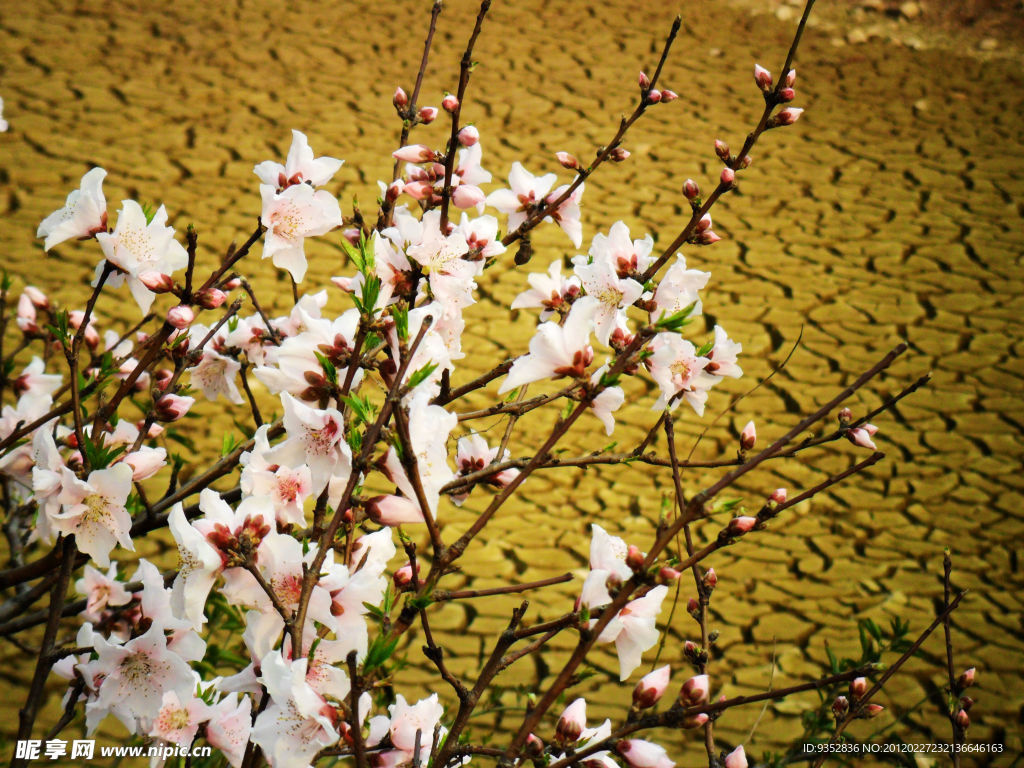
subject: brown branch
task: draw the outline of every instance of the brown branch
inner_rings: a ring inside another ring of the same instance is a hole
[[[514,584],[500,587],[481,589],[446,591],[442,590],[435,591],[430,595],[435,602],[483,597],[501,594],[507,594],[523,592],[529,590],[568,582],[574,579],[573,574],[567,573],[563,575],[521,584]]]

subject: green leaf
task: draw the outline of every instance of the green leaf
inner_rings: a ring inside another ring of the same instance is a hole
[[[383,665],[393,655],[398,643],[397,637],[389,641],[382,635],[377,635],[369,645],[363,667],[364,674],[368,673],[372,670]]]
[[[696,308],[697,301],[680,310],[670,315],[661,317],[657,322],[655,327],[662,330],[671,331],[679,331],[693,320],[690,316]]]
[[[315,350],[313,351],[322,368],[328,382],[333,385],[337,386],[337,371],[336,367],[326,356]]]
[[[706,357],[711,351],[714,347],[714,341],[709,341],[701,346],[696,352],[696,357]]]
[[[403,302],[399,302],[391,307],[391,315],[394,321],[397,334],[400,341],[407,341],[409,336],[408,329],[408,309]]]
[[[435,363],[429,363],[416,371],[409,377],[408,384],[409,389],[415,389],[418,385],[424,381],[437,369],[438,365]]]

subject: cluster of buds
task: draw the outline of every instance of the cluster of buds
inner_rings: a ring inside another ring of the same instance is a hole
[[[411,104],[408,96],[402,87],[397,87],[393,95],[392,103],[395,108],[398,115],[404,120],[412,119],[413,115],[412,110],[416,106]],[[436,107],[426,106],[418,109],[415,114],[415,121],[424,124],[429,124],[435,120],[439,112]]]
[[[665,103],[671,102],[678,98],[678,94],[668,89],[656,89],[652,88],[650,79],[645,73],[641,71],[638,78],[638,83],[640,88],[643,101],[648,104]]]
[[[701,245],[710,245],[722,239],[712,230],[713,222],[710,213],[706,213],[697,223],[694,234],[691,238],[690,242]]]
[[[754,65],[754,79],[769,104],[787,103],[795,99],[795,91],[794,87],[796,74],[795,69],[789,69],[779,88],[773,88],[773,79],[770,72],[758,64]],[[803,112],[801,108],[786,107],[771,117],[766,124],[766,129],[787,125],[791,125],[797,121]]]
[[[975,668],[972,667],[965,670],[957,679],[954,684],[954,695],[959,696],[958,707],[953,715],[953,720],[957,728],[962,732],[966,731],[970,724],[970,718],[968,713],[974,703],[974,699],[966,695],[962,695],[964,690],[974,685],[975,679]]]

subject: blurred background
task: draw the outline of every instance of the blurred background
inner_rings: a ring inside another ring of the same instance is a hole
[[[820,2],[796,61],[799,124],[764,135],[739,188],[714,210],[717,246],[683,249],[691,267],[711,271],[700,341],[719,322],[743,347],[744,378],[714,390],[704,420],[679,409],[679,449],[696,460],[734,456],[739,428],[753,418],[764,446],[829,398],[903,339],[911,351],[848,403],[857,417],[929,370],[932,383],[876,422],[886,461],[707,561],[719,574],[711,627],[720,632],[710,669],[715,694],[755,693],[824,674],[827,644],[837,655],[859,656],[856,620],[904,618],[915,637],[936,615],[944,547],[953,550],[955,586],[971,590],[953,619],[957,666],[979,668],[969,741],[1007,743],[1006,765],[1020,753],[1024,697],[1022,626],[1022,362],[1024,167],[1020,2]],[[94,164],[108,169],[105,190],[112,217],[124,197],[166,205],[172,226],[197,225],[203,268],[251,231],[261,206],[253,164],[285,157],[293,128],[304,131],[317,154],[347,159],[331,186],[348,214],[354,199],[370,211],[400,134],[390,97],[398,84],[411,92],[429,12],[427,1],[284,3],[255,0],[173,3],[40,0],[0,16],[0,94],[11,129],[0,137],[0,252],[18,290],[28,282],[79,308],[101,253],[95,243],[66,243],[47,256],[34,230]],[[681,99],[652,109],[628,134],[629,160],[601,168],[583,194],[584,244],[618,220],[666,245],[687,220],[681,185],[688,176],[710,190],[721,168],[711,146],[717,137],[738,150],[763,104],[750,73],[756,61],[778,74],[801,10],[788,2],[589,2],[496,1],[481,38],[463,119],[477,124],[496,187],[517,158],[533,173],[560,172],[552,153],[563,149],[589,160],[634,105],[638,70],[651,72],[676,11],[684,24],[662,79]],[[592,521],[644,548],[671,488],[668,470],[634,467],[539,473],[489,529],[451,584],[487,586],[585,569]],[[522,311],[508,331],[506,306],[532,272],[576,253],[560,230],[546,226],[534,240],[536,254],[528,267],[487,272],[463,342],[468,352],[456,384],[526,348],[536,318]],[[940,631],[881,695],[886,714],[851,730],[861,739],[948,740],[943,716],[944,652]],[[844,441],[753,472],[733,495],[753,509],[778,485],[796,493],[866,455]],[[518,600],[487,600],[439,609],[434,633],[449,631],[456,670],[472,672]],[[721,744],[745,742],[749,755],[782,749],[802,734],[800,714],[819,705],[814,694],[772,704],[751,736],[758,709],[734,710],[718,722]],[[457,83],[457,64],[477,8],[471,0],[452,0],[442,15],[420,103],[435,106]],[[477,732],[514,724],[524,698],[564,659],[567,637],[542,658],[511,668]],[[565,441],[568,451],[591,451],[615,439],[626,450],[643,438],[655,396],[636,384],[615,434],[607,440],[590,419]],[[590,717],[620,716],[633,688],[618,684],[615,657],[605,652],[578,691],[591,702]],[[306,245],[312,265],[302,289],[316,290],[345,269],[337,233]],[[0,673],[11,687],[7,731],[31,673],[21,650],[0,642]],[[263,302],[284,313],[291,291],[267,262],[250,262]],[[579,581],[536,595],[528,617],[539,621],[571,609]],[[686,579],[663,659],[678,669],[682,641],[700,635],[684,609]],[[535,411],[510,444],[515,455],[527,453],[555,415]],[[478,490],[461,510],[445,505],[446,538],[463,531],[487,498]],[[137,308],[124,292],[101,299],[97,311],[104,320],[135,321]],[[688,732],[662,738],[684,765],[701,759],[700,739]],[[781,363],[803,333],[787,367],[726,414],[716,417]],[[412,140],[440,146],[448,129],[443,120],[414,132]],[[691,494],[719,476],[700,469],[683,477]],[[232,428],[222,421],[192,421],[195,438]],[[426,692],[434,680],[428,669],[402,673]],[[697,530],[698,541],[717,535],[719,519]],[[497,442],[505,422],[478,424]],[[330,310],[348,306],[332,288]]]

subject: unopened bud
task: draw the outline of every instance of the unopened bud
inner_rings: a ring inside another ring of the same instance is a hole
[[[462,128],[459,132],[457,136],[459,143],[465,147],[471,147],[478,143],[480,137],[478,129],[474,125],[469,125]]]
[[[756,444],[756,429],[754,421],[749,421],[744,427],[740,434],[740,443],[741,449],[745,451],[753,448]]]
[[[748,762],[745,753],[744,747],[740,745],[727,755],[724,760],[724,768],[748,768]]]
[[[25,286],[23,293],[34,306],[39,309],[47,309],[50,305],[48,298],[40,289],[34,286]]]
[[[661,89],[661,99],[662,103],[667,103],[675,100],[678,98],[678,94],[673,91],[666,89]]]
[[[709,590],[713,590],[717,586],[718,578],[714,568],[709,568],[703,577],[702,581],[705,587]]]
[[[160,294],[172,291],[174,288],[174,280],[170,275],[150,270],[139,274],[138,279],[146,288],[154,293]]]
[[[786,503],[788,497],[786,488],[777,488],[772,493],[769,498],[770,501],[778,505]]]
[[[696,729],[706,724],[710,717],[705,713],[700,713],[695,715],[684,718],[681,723],[681,727],[684,729]]]
[[[957,691],[962,691],[974,685],[975,679],[976,669],[972,667],[964,671],[958,678],[956,682]]]
[[[544,753],[544,744],[542,740],[531,732],[526,739],[525,748],[526,755],[531,758],[538,758]]]
[[[749,168],[752,163],[752,159],[750,155],[744,155],[740,162],[740,168],[743,169]]]
[[[649,78],[644,71],[640,71],[638,79],[639,87],[643,90],[649,89],[651,84]]]
[[[696,225],[696,232],[701,233],[705,231],[710,230],[713,225],[713,222],[710,213],[705,213]]]
[[[578,159],[570,153],[564,152],[556,152],[555,155],[559,163],[565,168],[573,170],[578,170],[580,167]]]
[[[651,707],[662,697],[670,682],[671,670],[668,664],[645,675],[638,683],[633,692],[633,706],[637,709],[645,709]]]
[[[635,545],[629,545],[625,559],[626,565],[634,571],[638,571],[643,567],[644,561],[644,553]]]
[[[865,677],[857,677],[850,682],[849,689],[849,698],[855,701],[863,697],[867,690],[868,684]]]
[[[671,584],[678,580],[681,574],[679,571],[669,566],[664,566],[659,569],[657,577],[658,584]]]
[[[711,230],[709,230],[700,234],[697,239],[697,242],[702,245],[711,245],[721,240],[721,237]]]
[[[686,198],[691,201],[699,197],[700,193],[699,187],[695,181],[691,179],[687,179],[683,186],[683,192]]]
[[[154,386],[161,392],[165,391],[173,376],[173,372],[171,370],[164,368],[155,372],[153,379]]]
[[[227,298],[227,294],[223,291],[216,288],[209,288],[196,295],[195,299],[196,303],[206,309],[214,309],[219,307],[224,304]]]
[[[585,726],[586,701],[582,698],[578,698],[574,701],[564,710],[556,726],[556,739],[565,744],[578,741]]]
[[[959,709],[954,717],[955,722],[961,731],[965,731],[969,728],[970,720],[968,713],[963,709]]]
[[[662,99],[662,94],[658,89],[653,89],[647,92],[647,99],[648,103],[659,103]]]
[[[401,590],[414,582],[415,575],[411,563],[407,563],[393,573],[393,581],[396,587]]]
[[[849,700],[844,696],[841,695],[836,697],[831,707],[832,712],[836,719],[840,719],[844,718],[849,709]]]
[[[451,198],[456,207],[463,210],[477,206],[485,201],[486,196],[480,188],[474,185],[465,184],[461,184],[452,191]]]
[[[705,674],[692,677],[683,684],[679,697],[679,702],[683,707],[691,706],[707,702],[709,697],[709,677]]]
[[[863,710],[862,710],[864,718],[869,719],[876,717],[884,711],[885,707],[878,704],[871,703],[865,706]]]
[[[174,327],[180,330],[188,327],[195,320],[195,313],[189,305],[179,305],[168,310],[166,317],[167,322]]]
[[[397,87],[393,96],[393,105],[398,109],[402,109],[407,106],[409,102],[407,94],[401,87]]]
[[[768,127],[786,126],[794,124],[801,117],[803,110],[802,108],[786,107],[780,111],[769,120]]]
[[[757,522],[756,518],[748,516],[740,516],[732,519],[729,523],[727,529],[728,533],[733,536],[738,536],[746,534],[754,528]]]
[[[783,82],[784,87],[792,87],[795,85],[796,71],[794,67],[787,72]]]
[[[459,108],[459,101],[455,94],[447,94],[442,100],[441,104],[443,109],[448,112],[451,113],[455,111]]]
[[[725,186],[731,186],[735,181],[735,171],[729,167],[725,167],[720,174],[720,183]]]
[[[430,162],[434,160],[436,156],[435,152],[425,145],[419,144],[415,145],[409,145],[401,148],[392,153],[394,158],[405,162],[416,163]]]
[[[416,181],[405,184],[403,191],[412,197],[417,200],[421,200],[429,198],[433,191],[433,186],[429,182],[421,181]]]
[[[610,159],[616,162],[621,162],[627,159],[631,153],[627,150],[621,147],[616,147],[610,154]]]
[[[175,421],[183,417],[195,402],[194,398],[171,394],[167,394],[159,398],[154,404],[154,409],[156,417],[162,421]]]
[[[961,708],[966,711],[970,711],[971,707],[973,707],[975,700],[969,696],[960,696],[959,703]]]
[[[438,114],[438,110],[436,107],[428,106],[423,106],[418,113],[418,117],[421,123],[426,124],[432,123],[436,118]]]
[[[852,412],[848,407],[844,407],[839,411],[838,415],[838,419],[841,424],[846,423],[852,420]]]
[[[795,89],[791,88],[783,88],[778,91],[778,95],[780,102],[786,103],[792,101],[795,97]]]
[[[846,432],[846,436],[849,441],[855,445],[872,450],[876,450],[876,444],[871,440],[872,432],[867,427],[872,425],[862,425],[862,426],[851,429]]]
[[[761,90],[766,92],[771,88],[773,81],[772,77],[769,71],[758,64],[755,64],[754,69],[754,77],[755,81]]]
[[[234,277],[230,279],[225,281],[221,285],[222,290],[226,291],[235,290],[241,286],[241,277]]]
[[[405,183],[402,179],[398,179],[388,186],[385,194],[385,198],[388,203],[393,204],[401,195],[405,187]]]
[[[699,619],[700,613],[700,608],[699,603],[696,598],[692,597],[688,599],[687,606],[687,610],[690,615],[696,619]],[[692,641],[687,641],[687,643],[692,644]]]
[[[731,156],[729,146],[725,143],[716,139],[714,145],[716,155],[725,162],[728,162]]]

